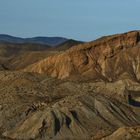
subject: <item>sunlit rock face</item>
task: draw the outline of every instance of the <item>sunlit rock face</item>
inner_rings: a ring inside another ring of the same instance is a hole
[[[109,36],[103,37],[99,39],[92,42],[87,43],[76,46],[74,46],[68,50],[60,54],[54,56],[50,56],[49,58],[42,60],[24,69],[24,71],[43,73],[45,73],[53,77],[60,78],[58,79],[63,79],[72,76],[84,76],[90,79],[103,79],[108,81],[112,81],[117,79],[121,77],[129,76],[137,79],[138,81],[140,78],[140,64],[139,66],[140,54],[139,33],[138,31],[132,31],[134,32],[129,32],[124,34],[120,34]]]

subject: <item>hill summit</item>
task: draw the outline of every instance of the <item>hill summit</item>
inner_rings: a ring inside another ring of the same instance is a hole
[[[80,76],[85,77],[89,79],[94,79],[111,81],[127,75],[127,76],[132,77],[138,80],[140,80],[140,69],[139,65],[140,55],[140,50],[139,37],[140,39],[139,31],[133,31],[126,33],[122,34],[118,34],[110,36],[106,36],[91,42],[86,43],[75,46],[60,54],[53,56],[51,56],[36,63],[27,67],[24,71],[32,72],[45,73],[53,77],[55,77],[61,79],[67,78],[72,76],[75,77]]]

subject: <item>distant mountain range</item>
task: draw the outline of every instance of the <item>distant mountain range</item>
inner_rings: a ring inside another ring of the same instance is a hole
[[[61,37],[38,37],[28,38],[24,38],[16,37],[4,34],[0,34],[0,42],[16,43],[20,44],[21,43],[34,43],[46,45],[55,46],[59,45],[69,40],[69,39]]]

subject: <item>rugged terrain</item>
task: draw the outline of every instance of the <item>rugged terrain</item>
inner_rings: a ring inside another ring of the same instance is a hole
[[[67,40],[67,41],[63,43],[53,47],[51,46],[35,43],[16,43],[0,42],[0,64],[6,67],[7,69],[12,70],[16,70],[27,67],[27,66],[36,62],[43,59],[44,58],[46,58],[51,55],[51,56],[55,54],[59,54],[60,52],[64,51],[69,48],[75,45],[82,43],[82,42],[74,40]]]
[[[44,47],[38,50],[25,51],[18,53],[17,57],[13,57],[5,64],[1,63],[0,68],[0,139],[5,140],[68,140],[136,140],[140,139],[140,59],[140,31],[133,31],[128,33],[106,36],[91,42],[78,44],[82,42],[71,42],[58,46],[54,49],[50,48],[44,50]]]

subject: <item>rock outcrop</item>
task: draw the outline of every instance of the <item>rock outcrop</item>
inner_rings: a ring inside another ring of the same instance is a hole
[[[86,140],[91,139],[91,137],[98,139],[114,131],[118,128],[124,126],[134,126],[140,123],[140,111],[137,111],[126,104],[120,102],[112,99],[112,100],[106,97],[94,94],[95,93],[90,93],[90,94],[70,97],[70,96],[65,98],[49,107],[44,106],[44,108],[41,108],[29,113],[27,117],[20,121],[16,126],[16,127],[9,131],[4,132],[2,135],[14,139],[19,139],[26,140],[30,139],[43,140],[47,140],[52,139],[59,140],[59,139],[63,140],[67,139],[74,140]]]
[[[89,79],[96,79],[101,80],[111,81],[127,76],[140,80],[140,68],[139,64],[140,56],[139,33],[138,30],[137,31],[129,32],[127,33],[110,36],[103,37],[95,41],[75,46],[64,52],[60,54],[53,56],[51,56],[32,65],[31,65],[24,69],[24,71],[43,73],[45,73],[54,77],[61,79],[67,78],[68,77],[83,76]]]

